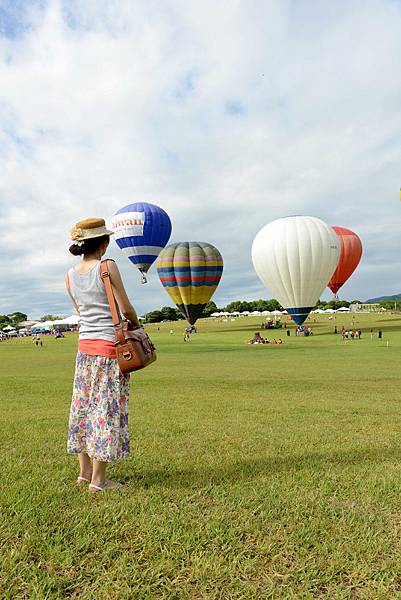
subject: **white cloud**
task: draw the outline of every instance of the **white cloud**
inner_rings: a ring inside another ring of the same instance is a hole
[[[401,139],[400,103],[401,75],[400,5],[389,0],[325,4],[301,2],[199,2],[91,1],[81,2],[49,1],[44,7],[31,5],[29,14],[10,13],[10,20],[32,24],[24,35],[9,26],[8,37],[0,38],[0,217],[2,226],[0,275],[7,284],[0,301],[0,313],[21,309],[39,317],[42,312],[71,311],[63,289],[65,270],[71,262],[67,250],[69,229],[75,221],[90,215],[110,217],[119,207],[137,200],[154,202],[164,207],[173,219],[173,240],[196,239],[213,242],[225,257],[225,273],[215,298],[219,304],[240,297],[267,296],[252,269],[249,252],[253,237],[267,221],[289,214],[311,214],[358,231],[366,249],[361,267],[347,285],[342,295],[363,298],[399,291],[398,236],[401,209],[398,198]],[[115,248],[127,285],[141,313],[170,302],[153,269],[149,286],[139,286],[137,273]]]

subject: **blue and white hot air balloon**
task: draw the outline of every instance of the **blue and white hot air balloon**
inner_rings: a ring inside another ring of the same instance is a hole
[[[172,228],[171,220],[166,212],[161,208],[153,204],[137,202],[123,207],[116,212],[113,218],[111,227],[115,235],[113,236],[118,246],[128,257],[131,262],[138,268],[142,275],[142,283],[146,283],[146,274],[149,269],[167,243],[170,237]]]
[[[333,229],[323,221],[315,217],[301,216],[295,216],[278,219],[264,226],[255,237],[252,248],[252,259],[256,273],[270,292],[288,312],[297,324],[302,324],[314,306],[330,279],[337,266],[339,258],[339,241]]]

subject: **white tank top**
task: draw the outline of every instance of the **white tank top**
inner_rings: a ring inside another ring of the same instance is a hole
[[[86,273],[78,273],[72,267],[68,272],[71,293],[75,300],[79,308],[79,339],[101,339],[111,341],[115,340],[114,328],[110,309],[104,285],[100,275],[100,261],[98,261],[91,270]]]

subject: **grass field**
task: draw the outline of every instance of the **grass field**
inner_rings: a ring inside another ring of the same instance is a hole
[[[148,327],[158,350],[158,362],[132,377],[130,412],[132,457],[113,466],[109,474],[129,485],[126,491],[93,495],[73,483],[78,472],[75,458],[65,455],[66,435],[77,336],[58,341],[44,337],[44,348],[35,348],[29,338],[0,343],[1,469],[0,598],[136,599],[149,598],[187,599],[272,598],[401,598],[401,316],[363,316],[355,324],[363,330],[362,339],[345,342],[332,331],[335,322],[319,316],[311,338],[283,337],[283,346],[244,346],[256,329],[257,317],[224,322],[198,321],[199,331],[186,345],[182,339],[183,322],[173,325],[174,335],[169,334],[170,324]],[[370,328],[382,328],[384,340],[370,339]],[[337,328],[351,319],[337,317]],[[271,339],[278,332],[262,332]]]

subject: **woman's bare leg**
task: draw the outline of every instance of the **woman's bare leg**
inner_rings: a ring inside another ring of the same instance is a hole
[[[114,489],[121,489],[125,487],[124,485],[112,480],[106,480],[106,472],[107,462],[97,460],[93,458],[93,469],[92,478],[89,490],[93,492],[100,491],[100,490],[95,488]]]
[[[80,471],[79,476],[84,478],[90,481],[92,476],[92,466],[91,461],[89,457],[85,452],[82,452],[78,454],[78,459],[80,466]]]
[[[91,483],[96,486],[100,486],[104,485],[106,478],[106,472],[107,462],[96,460],[98,459],[93,459],[93,469]]]

